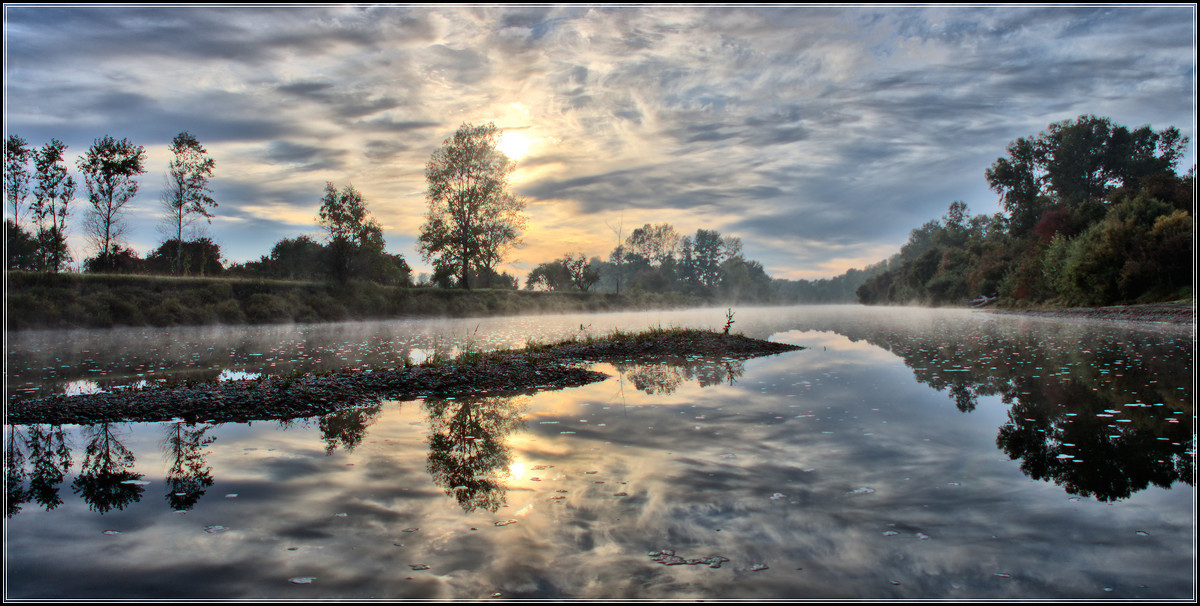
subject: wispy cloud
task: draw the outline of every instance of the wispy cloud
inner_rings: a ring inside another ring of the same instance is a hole
[[[214,222],[210,232],[232,260],[256,259],[280,238],[297,235],[299,217],[315,217],[324,182],[354,183],[383,222],[392,248],[420,266],[412,241],[424,216],[423,167],[433,150],[462,122],[489,122],[520,131],[531,143],[514,184],[533,204],[520,268],[570,248],[601,256],[613,245],[595,225],[621,220],[630,225],[673,219],[680,232],[710,227],[743,238],[746,253],[779,276],[831,276],[849,262],[896,250],[912,228],[942,214],[952,200],[964,200],[976,213],[997,211],[982,174],[1010,140],[1041,131],[1048,123],[1091,112],[1128,125],[1177,126],[1194,139],[1195,11],[1191,5],[1137,7],[576,7],[272,7],[6,6],[6,128],[38,145],[56,136],[78,153],[102,134],[129,138],[154,151],[138,204],[152,208],[171,136],[185,129],[196,135],[218,159],[214,185],[227,220]],[[154,246],[153,212],[141,211],[133,224],[135,245]]]

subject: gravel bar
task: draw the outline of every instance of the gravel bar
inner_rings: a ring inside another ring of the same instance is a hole
[[[89,424],[107,422],[163,422],[179,419],[188,422],[238,422],[319,416],[343,408],[389,400],[511,396],[584,385],[608,378],[605,374],[585,368],[587,363],[658,357],[715,357],[744,359],[796,350],[802,347],[707,331],[677,330],[659,334],[625,336],[591,342],[573,341],[547,346],[468,355],[447,362],[390,369],[348,370],[328,373],[213,382],[180,387],[152,387],[67,396],[63,395],[7,403],[6,424]]]

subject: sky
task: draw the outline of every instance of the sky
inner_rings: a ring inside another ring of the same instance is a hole
[[[211,222],[198,225],[232,263],[256,260],[281,239],[322,233],[315,220],[326,183],[357,188],[383,227],[388,252],[402,254],[417,274],[430,271],[416,245],[426,208],[424,168],[431,155],[460,125],[492,122],[504,131],[501,148],[518,161],[511,188],[527,201],[524,242],[498,269],[522,277],[537,264],[574,252],[606,258],[619,237],[646,223],[670,223],[682,235],[709,228],[742,239],[744,256],[761,262],[773,278],[825,279],[894,255],[913,229],[944,214],[959,199],[975,214],[999,212],[998,197],[983,175],[1014,139],[1041,133],[1049,124],[1091,113],[1127,126],[1177,127],[1190,139],[1180,172],[1195,164],[1196,14],[1195,5],[1030,5],[496,6],[363,6],[4,5],[4,131],[39,147],[54,137],[67,143],[70,167],[95,139],[108,135],[146,147],[147,160],[140,191],[128,207],[128,244],[145,255],[166,238],[159,201],[173,136],[184,130],[194,134],[217,162],[211,186],[218,204]],[[86,200],[78,200],[69,227],[75,260],[94,254],[79,233]]]

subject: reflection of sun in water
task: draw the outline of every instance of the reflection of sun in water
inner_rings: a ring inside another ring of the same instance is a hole
[[[510,160],[519,161],[528,155],[531,146],[533,142],[527,135],[519,131],[513,131],[509,130],[502,133],[500,141],[497,146],[497,149],[505,154]]]

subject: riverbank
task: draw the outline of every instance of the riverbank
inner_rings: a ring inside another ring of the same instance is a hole
[[[345,408],[384,400],[510,396],[583,385],[605,379],[607,375],[582,367],[590,363],[673,357],[744,359],[803,349],[797,346],[708,331],[684,329],[657,329],[635,334],[615,333],[607,337],[578,339],[547,345],[531,344],[523,349],[488,352],[470,352],[448,361],[439,360],[405,367],[215,382],[181,387],[149,388],[8,402],[5,421],[12,424],[88,424],[108,422],[163,422],[179,419],[189,422],[239,422],[317,416]]]
[[[988,313],[1026,315],[1045,317],[1113,320],[1120,321],[1155,322],[1178,324],[1196,324],[1196,310],[1195,301],[1190,302],[1178,302],[1082,308],[987,309]]]
[[[331,322],[417,317],[477,317],[549,313],[585,313],[696,306],[704,302],[674,293],[625,293],[545,292],[481,289],[472,291],[392,286],[356,281],[337,283],[229,278],[17,272],[6,272],[6,323],[9,330],[31,329],[237,325]]]

